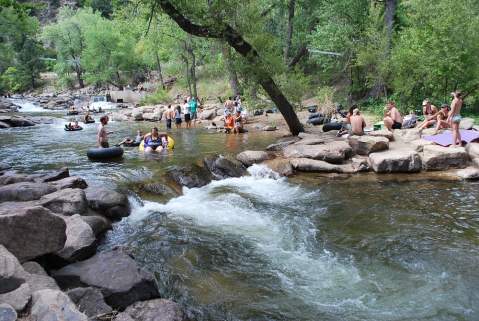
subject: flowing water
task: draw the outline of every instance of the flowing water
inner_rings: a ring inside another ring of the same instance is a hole
[[[100,251],[123,244],[132,249],[137,261],[155,274],[163,296],[172,298],[188,307],[189,313],[199,320],[479,320],[479,183],[434,181],[400,182],[396,180],[359,182],[355,180],[287,180],[261,166],[255,165],[249,169],[250,176],[215,181],[201,188],[185,189],[183,195],[162,203],[144,199],[141,195],[132,195],[133,212],[131,216],[116,224],[103,241]],[[124,160],[118,163],[90,163],[84,153],[94,140],[96,126],[88,126],[81,132],[63,132],[63,119],[53,124],[21,129],[8,129],[0,132],[0,158],[23,170],[30,170],[68,165],[73,173],[86,177],[89,183],[101,182],[124,186],[129,182],[155,178],[166,166],[190,163],[212,153],[233,153],[246,148],[262,148],[275,139],[268,134],[236,136],[211,133],[201,130],[173,131],[177,146],[173,153],[153,158],[143,156],[133,149],[127,151]],[[139,124],[111,123],[115,140],[135,131]]]

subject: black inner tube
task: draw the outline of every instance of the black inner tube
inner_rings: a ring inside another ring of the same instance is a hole
[[[98,160],[104,160],[118,158],[122,156],[124,151],[121,147],[111,147],[109,148],[92,148],[87,151],[87,154],[88,158]]]
[[[322,132],[327,132],[333,130],[340,130],[342,127],[342,123],[338,122],[334,123],[328,123],[324,125],[323,126],[322,130],[324,131]]]

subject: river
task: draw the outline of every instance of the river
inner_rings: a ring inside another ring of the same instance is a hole
[[[201,188],[185,189],[183,195],[161,203],[132,193],[133,214],[116,224],[103,240],[100,251],[123,244],[131,248],[137,261],[155,274],[163,296],[172,298],[187,307],[191,315],[200,320],[479,320],[479,184],[441,181],[400,182],[396,180],[371,180],[360,183],[356,180],[308,180],[280,178],[264,167],[255,165],[249,169],[250,176],[215,181]],[[73,174],[85,177],[90,184],[101,182],[127,188],[131,183],[156,178],[167,166],[190,163],[214,153],[232,154],[245,149],[263,148],[276,139],[269,134],[258,133],[239,136],[210,133],[201,129],[172,131],[176,144],[174,152],[158,157],[146,157],[134,149],[127,150],[123,161],[115,163],[91,163],[85,156],[86,149],[92,145],[95,137],[96,125],[86,125],[82,132],[63,132],[64,119],[58,118],[53,124],[0,131],[0,158],[18,169],[27,171],[68,166]],[[116,141],[128,134],[133,135],[137,128],[147,129],[148,123],[112,123],[108,126],[115,132],[111,140]],[[63,114],[41,113],[59,118]]]

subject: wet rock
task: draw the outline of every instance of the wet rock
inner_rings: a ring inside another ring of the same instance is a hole
[[[143,120],[143,111],[139,108],[134,108],[132,111],[132,116],[134,120],[139,121]]]
[[[277,129],[277,127],[275,126],[269,125],[267,125],[263,127],[262,130],[265,131],[276,131]]]
[[[351,164],[354,170],[354,172],[366,172],[370,170],[370,166],[368,160],[368,158],[366,157],[356,156],[358,157],[353,157],[351,161],[352,162]]]
[[[424,170],[445,170],[449,168],[466,168],[468,160],[468,155],[463,147],[450,148],[452,147],[444,147],[437,145],[427,145],[429,146],[424,146],[422,160]]]
[[[465,180],[478,180],[479,178],[479,168],[473,167],[467,167],[467,168],[459,170],[457,172],[458,177],[459,177]]]
[[[55,188],[59,190],[63,189],[72,188],[86,189],[88,186],[84,179],[80,177],[76,176],[72,176],[53,182],[52,184]]]
[[[100,187],[93,187],[89,186],[85,191],[88,202],[90,208],[100,213],[113,220],[120,219],[129,215],[131,210],[127,196],[118,192],[113,190]]]
[[[96,215],[90,215],[86,216],[81,216],[81,219],[89,225],[93,232],[95,236],[97,236],[112,228],[112,225],[110,220],[102,216]]]
[[[290,162],[293,168],[296,170],[304,172],[314,172],[335,173],[342,173],[343,169],[342,165],[332,164],[325,161],[308,158],[290,158]]]
[[[468,154],[471,159],[478,158],[479,158],[479,143],[473,142],[472,142],[468,144],[467,143],[466,150]]]
[[[141,269],[132,258],[121,250],[114,250],[112,251],[99,253],[87,260],[69,265],[53,273],[53,276],[63,288],[87,287],[91,286],[100,289],[108,305],[114,308],[123,309],[135,302],[155,298],[159,296],[157,286],[154,278],[152,274]]]
[[[169,300],[163,299],[156,299],[153,300],[138,302],[128,307],[123,314],[128,315],[132,320],[139,321],[182,321],[186,320],[185,316],[179,304]],[[123,320],[131,320],[126,318]]]
[[[278,158],[275,159],[263,161],[265,162],[261,163],[265,165],[275,172],[281,175],[282,176],[289,176],[293,174],[294,172],[293,167],[288,159]]]
[[[0,122],[0,129],[10,128],[11,127],[8,123],[1,121]]]
[[[411,172],[419,172],[422,167],[422,162],[419,154],[415,151],[407,149],[397,149],[380,152],[369,154],[369,162],[372,168],[375,172],[382,173]]]
[[[103,296],[100,290],[90,287],[84,288],[76,288],[68,291],[67,294],[69,296],[73,303],[75,303],[79,310],[90,318],[90,320],[100,320],[95,316],[106,314],[112,312],[112,308],[105,303]]]
[[[142,183],[137,186],[137,189],[141,192],[147,193],[160,196],[169,197],[173,197],[178,196],[178,193],[167,185],[160,182],[151,182],[149,183]]]
[[[2,245],[0,243],[0,294],[10,292],[20,287],[25,281],[25,272],[23,268],[20,264],[17,258],[11,253]]]
[[[49,276],[45,271],[38,263],[34,262],[26,262],[22,265],[26,273],[26,281],[29,285],[32,293],[37,291],[46,289],[59,290],[59,288],[54,279]]]
[[[42,176],[38,177],[41,182],[51,182],[56,181],[69,177],[69,169],[66,167],[64,167],[59,170],[50,172],[42,175]]]
[[[16,321],[17,319],[17,314],[14,308],[10,305],[5,303],[1,303],[0,306],[0,321]]]
[[[353,150],[353,152],[359,155],[368,155],[371,153],[387,150],[389,147],[389,141],[386,137],[363,136],[349,136],[348,141]]]
[[[43,207],[37,206],[31,207],[22,205],[21,203],[0,204],[0,244],[2,244],[14,255],[22,262],[35,258],[42,255],[55,252],[62,249],[66,240],[66,225],[63,219],[57,216],[47,209]]]
[[[76,214],[82,214],[86,212],[88,208],[88,205],[84,190],[80,189],[74,189],[68,188],[66,189],[62,189],[50,194],[44,196],[39,200],[39,204],[55,213],[63,214],[68,216]]]
[[[236,156],[237,160],[238,160],[246,166],[250,166],[256,163],[259,163],[268,159],[269,157],[268,153],[267,153],[263,151],[253,151],[247,150],[249,151],[244,151],[240,153]]]
[[[54,320],[63,321],[88,321],[88,317],[79,311],[67,295],[60,291],[56,290],[45,289],[38,291],[33,294],[32,301],[31,315],[35,321],[50,321]]]
[[[240,177],[246,175],[246,170],[242,163],[236,160],[225,157],[221,155],[216,155],[214,156],[209,156],[204,159],[204,164],[213,175],[215,178],[222,179],[230,177]]]
[[[283,153],[285,157],[290,158],[309,158],[317,160],[322,160],[331,163],[335,164],[339,164],[343,162],[347,159],[351,157],[352,153],[352,149],[349,144],[343,141],[336,141],[325,144],[317,145],[308,145],[296,144],[288,146],[284,149]]]
[[[35,181],[29,176],[24,174],[20,174],[15,171],[8,171],[3,173],[4,174],[0,176],[0,185],[6,185],[13,184],[21,182],[31,182]]]
[[[288,140],[284,141],[272,144],[268,146],[267,146],[266,150],[269,151],[281,151],[286,147],[289,145],[293,144],[298,140]]]
[[[167,170],[167,176],[174,182],[180,186],[185,186],[189,188],[200,187],[204,186],[211,182],[211,176],[208,170],[203,167],[202,167],[195,164],[187,166],[173,166]]]
[[[474,126],[474,120],[473,118],[463,117],[461,121],[459,126],[461,130],[462,129],[469,130],[473,128]]]
[[[96,249],[96,240],[94,232],[88,224],[82,219],[80,215],[77,214],[70,217],[64,217],[66,225],[66,232],[67,238],[63,249],[55,253],[67,261],[73,262],[87,258],[94,254]]]
[[[4,123],[11,127],[28,127],[33,126],[36,124],[34,122],[26,118],[18,116],[0,116],[0,122]]]
[[[394,140],[394,136],[393,133],[388,130],[384,129],[385,130],[372,131],[367,134],[368,136],[379,137],[384,137],[388,139],[389,141],[393,141]]]
[[[11,169],[11,165],[1,162],[0,163],[0,172],[3,172],[7,170]]]
[[[0,294],[0,302],[8,304],[14,308],[18,312],[24,310],[30,300],[31,296],[31,290],[29,284],[25,282],[25,283],[21,284],[18,288],[10,292]]]
[[[3,186],[0,187],[0,202],[13,201],[25,201],[38,200],[43,196],[54,192],[55,188],[46,183],[20,182]]]

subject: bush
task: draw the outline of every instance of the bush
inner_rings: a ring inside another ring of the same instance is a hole
[[[141,101],[142,106],[143,105],[151,105],[163,103],[167,103],[171,101],[171,98],[167,90],[161,89],[163,88],[159,88],[152,94],[146,95]]]

